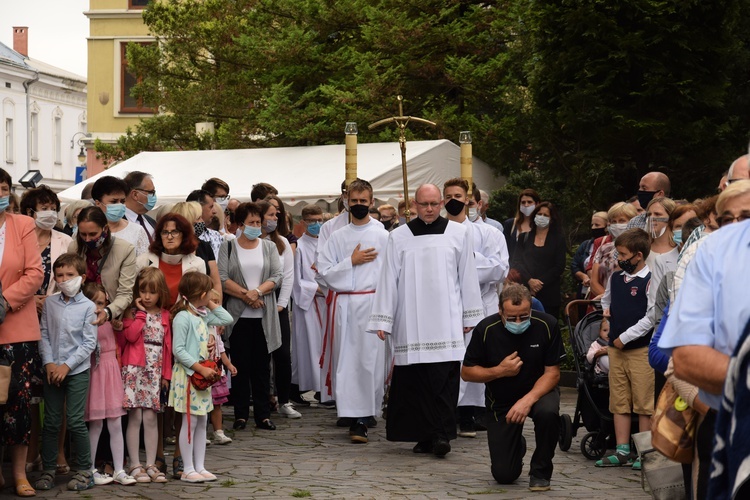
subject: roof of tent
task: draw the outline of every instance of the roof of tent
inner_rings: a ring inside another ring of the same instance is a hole
[[[276,187],[282,200],[289,205],[313,203],[323,200],[330,203],[340,195],[340,182],[344,179],[345,145],[320,146],[226,150],[212,150],[165,152],[143,152],[98,174],[86,182],[91,182],[106,174],[122,178],[132,171],[142,171],[152,175],[160,204],[184,201],[189,192],[200,187],[205,180],[216,176],[230,184],[230,197],[249,202],[252,187],[255,183],[266,182]],[[413,141],[407,143],[408,180],[411,194],[422,183],[434,183],[440,186],[447,180],[460,175],[459,146],[447,140]],[[403,198],[400,145],[395,143],[366,143],[358,145],[358,176],[371,182],[375,192],[375,198],[383,201]],[[473,166],[473,179],[479,187],[488,191],[502,184],[486,163],[474,157]],[[57,194],[63,202],[78,200],[85,181]]]

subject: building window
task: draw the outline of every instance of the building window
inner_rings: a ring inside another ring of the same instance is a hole
[[[54,162],[56,164],[62,164],[62,112],[58,108],[55,112],[53,116],[53,140]]]
[[[39,112],[32,111],[30,115],[30,128],[31,150],[30,155],[32,160],[38,160],[39,138]]]
[[[120,113],[154,113],[154,109],[145,104],[141,98],[132,97],[131,92],[134,86],[142,81],[142,77],[134,74],[127,68],[127,46],[129,42],[120,42],[120,70],[121,86]]]
[[[145,8],[148,4],[149,0],[128,0],[128,8],[131,9],[141,9]]]
[[[14,163],[14,135],[13,118],[5,118],[5,161],[8,163]]]

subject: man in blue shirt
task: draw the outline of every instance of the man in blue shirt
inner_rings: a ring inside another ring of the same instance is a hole
[[[730,357],[743,331],[750,320],[750,303],[745,299],[750,278],[750,259],[746,258],[750,246],[750,223],[729,224],[709,236],[698,250],[686,273],[684,283],[677,297],[666,326],[658,345],[673,357],[676,377],[699,386],[701,399],[712,408],[705,417],[697,431],[696,442],[699,459],[698,491],[705,494],[713,437],[713,429],[722,394]],[[750,210],[750,191],[741,195],[745,204]]]

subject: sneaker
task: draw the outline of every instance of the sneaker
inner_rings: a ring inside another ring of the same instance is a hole
[[[301,418],[302,415],[294,409],[293,403],[289,402],[288,403],[281,405],[278,410],[279,414],[287,418],[294,419]]]
[[[341,417],[337,419],[336,426],[339,427],[351,427],[356,423],[356,419],[354,419],[350,417]]]
[[[100,473],[96,470],[93,470],[92,472],[94,480],[94,484],[98,486],[102,485],[106,485],[112,483],[115,479],[107,473]]]
[[[336,409],[336,405],[335,401],[331,400],[319,403],[319,406],[325,409],[329,409],[334,410]]]
[[[113,481],[121,485],[131,485],[137,483],[136,479],[129,475],[123,470],[121,470],[114,475]]]
[[[224,431],[221,429],[214,431],[214,437],[213,442],[218,445],[224,445],[228,444],[232,442],[232,439],[225,435]]]
[[[299,394],[292,394],[289,398],[290,402],[293,402],[296,406],[303,407],[308,407],[310,406],[310,402],[306,400]]]
[[[631,466],[633,470],[640,471],[642,467],[641,462],[641,457],[639,456],[632,462],[632,466]]]
[[[373,428],[377,427],[378,422],[376,418],[374,416],[370,416],[365,420],[365,424],[366,424],[368,428]]]
[[[548,480],[531,476],[529,484],[529,490],[537,492],[548,491],[550,490],[550,481]]]
[[[349,433],[352,443],[368,443],[368,434],[367,427],[363,421],[358,421],[350,428]]]
[[[475,438],[477,434],[475,424],[473,419],[471,420],[467,420],[460,423],[459,429],[458,436],[468,438]]]
[[[67,489],[71,491],[83,491],[91,488],[95,486],[94,478],[93,474],[89,471],[78,471],[67,484]]]

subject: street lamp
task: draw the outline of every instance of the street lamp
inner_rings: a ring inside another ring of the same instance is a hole
[[[28,189],[32,189],[37,187],[41,182],[43,178],[42,173],[38,170],[29,170],[20,178],[19,182],[22,186]]]

